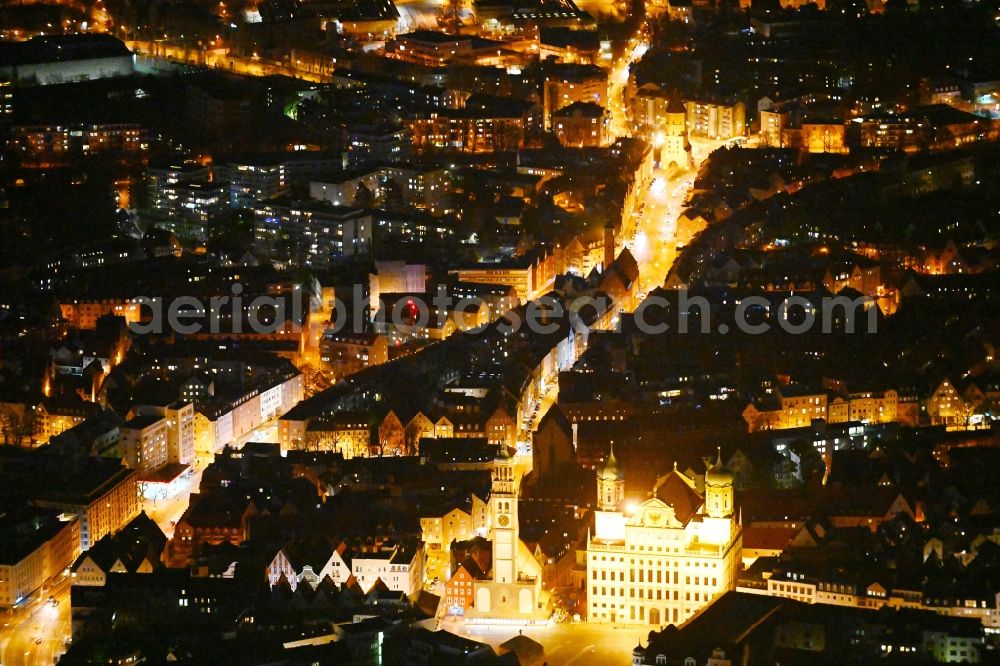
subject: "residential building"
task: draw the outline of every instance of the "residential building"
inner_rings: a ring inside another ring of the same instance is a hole
[[[484,110],[466,107],[462,109],[440,109],[409,121],[414,147],[420,149],[431,148],[472,153],[479,153],[516,150],[523,145],[527,126],[532,117],[526,117],[525,112],[518,109],[500,109]]]
[[[845,122],[838,120],[809,119],[802,122],[801,129],[801,139],[797,142],[788,139],[792,137],[784,139],[781,145],[792,147],[798,147],[807,152],[814,153],[844,153],[848,151],[846,129]],[[789,132],[786,128],[783,132]]]
[[[287,259],[292,265],[301,266],[327,267],[335,259],[367,253],[370,249],[372,234],[371,213],[361,208],[332,205],[325,202],[310,201],[300,202],[284,197],[254,203],[255,234],[257,243],[278,259]]]
[[[749,403],[742,414],[750,432],[774,429],[789,429],[809,427],[814,421],[820,420],[833,424],[854,422],[878,424],[896,422],[910,422],[912,418],[907,407],[897,391],[892,389],[832,393],[825,390],[810,390],[800,386],[791,385],[775,387],[772,393],[762,404]]]
[[[209,224],[226,214],[230,210],[228,186],[223,183],[201,182],[181,182],[162,187],[158,195],[162,203],[166,203],[163,211],[166,215],[160,222],[161,226],[173,232],[179,237],[206,240]]]
[[[807,427],[816,419],[827,419],[829,415],[828,406],[829,395],[825,390],[812,391],[804,387],[793,385],[774,387],[769,405],[773,408],[767,411],[759,410],[752,402],[743,413],[751,431],[762,429],[777,429]]]
[[[147,166],[145,181],[147,193],[147,209],[154,215],[158,217],[167,217],[175,206],[172,188],[182,183],[209,183],[212,179],[212,171],[211,167],[195,162],[156,162]]]
[[[49,439],[49,443],[54,449],[63,448],[67,450],[78,447],[92,455],[108,455],[112,453],[117,453],[120,440],[120,427],[122,420],[116,413],[110,410],[106,410],[93,416],[87,418],[80,423]]]
[[[412,140],[407,129],[401,126],[387,124],[377,125],[353,125],[348,127],[347,136],[348,166],[353,169],[371,166],[376,164],[398,162],[408,158],[412,144]]]
[[[322,416],[311,420],[307,426],[303,446],[305,450],[316,451],[331,451],[339,453],[346,459],[358,457],[367,457],[370,453],[370,447],[372,440],[372,426],[370,416],[364,413],[340,411],[328,416]]]
[[[46,443],[51,439],[79,425],[89,418],[96,415],[100,412],[100,408],[97,404],[80,400],[75,398],[45,398],[35,409],[35,438],[41,443]]]
[[[216,165],[214,170],[217,181],[228,183],[230,205],[234,208],[251,208],[256,202],[272,199],[286,192],[289,182],[286,166],[282,160],[262,159],[243,159],[229,161]]]
[[[493,263],[484,263],[451,271],[459,281],[486,284],[511,286],[515,291],[520,302],[525,302],[535,297],[543,290],[549,288],[555,276],[555,254],[538,251],[517,258]]]
[[[316,177],[309,184],[309,195],[311,199],[328,202],[335,206],[371,205],[360,201],[359,194],[366,192],[373,200],[379,193],[379,182],[377,169],[371,167],[354,171],[344,171]]]
[[[474,578],[464,566],[460,565],[445,584],[445,592],[441,600],[445,605],[447,614],[453,616],[464,616],[467,610],[474,605]]]
[[[576,102],[587,102],[603,106],[607,104],[607,97],[608,84],[606,71],[600,67],[589,65],[558,65],[546,73],[543,85],[543,105],[542,114],[546,131],[554,127],[554,113],[559,110]]]
[[[22,604],[45,584],[68,569],[79,552],[79,523],[76,518],[63,519],[58,511],[39,509],[23,509],[16,511],[12,508],[0,514],[0,608],[9,609]]]
[[[395,238],[412,242],[418,242],[428,239],[438,239],[442,240],[454,237],[458,226],[454,218],[447,218],[435,217],[428,213],[409,210],[390,210],[378,209],[372,211],[374,229],[380,238]]]
[[[59,304],[61,315],[68,325],[74,328],[85,330],[92,330],[96,328],[98,319],[104,316],[111,314],[124,318],[127,324],[135,323],[141,321],[141,307],[136,299],[123,298],[121,299],[101,299],[93,300],[67,299],[61,300]]]
[[[268,565],[265,574],[269,584],[273,588],[284,577],[293,593],[301,583],[306,583],[315,590],[324,578],[328,577],[335,585],[344,585],[351,576],[350,555],[346,543],[342,542],[334,547],[324,540],[297,539],[283,546]]]
[[[966,403],[952,382],[945,377],[927,400],[926,405],[926,413],[932,425],[949,425],[964,426],[972,411]]]
[[[759,110],[760,136],[760,146],[765,147],[785,147],[784,131],[790,125],[790,111],[783,106],[776,106],[772,104]]]
[[[16,472],[18,478],[37,485],[38,477],[59,478],[61,483],[46,487],[40,487],[33,493],[35,505],[59,510],[78,519],[80,547],[84,551],[107,534],[115,532],[130,522],[140,511],[138,472],[122,466],[117,460],[89,456],[83,460],[53,456],[43,461],[41,466],[29,459],[25,468]]]
[[[845,396],[837,396],[828,402],[828,423],[834,423],[859,422],[864,423],[886,423],[898,421],[898,414],[899,396],[895,390],[890,389],[883,391],[862,391],[849,393]]]
[[[10,148],[23,167],[32,168],[48,168],[67,165],[74,160],[95,155],[113,156],[124,162],[140,162],[145,156],[148,146],[146,132],[140,125],[132,123],[118,123],[86,124],[76,123],[72,124],[33,125],[13,125],[10,130]]]
[[[433,166],[399,163],[401,164],[382,165],[378,167],[377,174],[379,181],[379,193],[383,193],[391,186],[398,187],[404,203],[432,214],[440,213],[448,188],[449,176],[447,170]]]
[[[165,405],[141,405],[136,408],[137,415],[144,416],[160,416],[166,420],[167,450],[167,462],[172,464],[189,465],[194,463],[195,453],[195,411],[193,401],[178,400]]]
[[[608,118],[604,108],[592,102],[575,102],[558,110],[553,113],[553,129],[556,135],[564,146],[577,147],[590,147],[606,145],[609,141]]]
[[[858,131],[858,144],[863,147],[890,148],[907,152],[949,150],[978,140],[984,137],[989,127],[988,119],[962,111],[944,104],[915,107],[902,114],[881,114],[861,118],[860,122],[852,123],[852,127]]]
[[[746,136],[745,106],[740,100],[688,99],[683,102],[687,112],[687,125],[691,136],[703,137],[722,140]]]
[[[457,507],[438,517],[424,517],[420,519],[421,535],[426,557],[425,570],[425,577],[429,579],[450,580],[452,573],[451,545],[456,542],[467,541],[476,536],[484,537],[488,534],[490,517],[488,504],[473,494],[470,499],[469,511]]]
[[[374,552],[355,553],[351,562],[352,573],[363,590],[370,591],[380,579],[390,590],[410,596],[420,591],[423,578],[423,552],[415,544],[384,543]]]
[[[153,520],[142,512],[127,525],[115,533],[106,535],[78,557],[70,569],[74,586],[101,587],[107,584],[109,576],[116,574],[150,574],[164,567],[161,558],[167,543],[167,538]]]
[[[131,467],[144,472],[151,472],[166,464],[168,460],[167,445],[167,439],[168,423],[165,417],[158,415],[141,415],[133,418],[122,425],[120,430],[122,438],[121,450],[126,463]]]
[[[228,185],[212,181],[212,169],[208,166],[193,162],[151,164],[146,173],[147,202],[142,214],[152,222],[161,224],[181,237],[204,239],[207,224],[230,211]]]
[[[209,457],[248,434],[259,425],[284,414],[304,398],[304,376],[298,371],[289,371],[266,378],[258,385],[237,396],[226,399],[219,397],[199,402],[196,407],[194,421],[196,456]]]
[[[323,336],[320,345],[320,359],[324,367],[338,379],[348,376],[368,367],[379,365],[388,361],[388,341],[386,336],[375,333],[354,333],[346,332],[332,333]]]

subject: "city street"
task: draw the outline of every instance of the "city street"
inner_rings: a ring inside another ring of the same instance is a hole
[[[194,470],[190,471],[183,480],[177,493],[170,498],[162,499],[143,499],[143,510],[153,519],[168,538],[172,538],[176,524],[188,506],[190,495],[198,490],[201,481],[202,473],[211,461],[209,457],[199,457],[195,463]],[[277,420],[273,419],[259,426],[232,444],[236,448],[240,448],[248,442],[261,442],[278,443],[278,431]]]
[[[199,488],[204,466],[198,464],[196,469],[188,472],[178,492],[172,497],[164,499],[143,499],[143,509],[147,514],[160,528],[169,539],[173,537],[175,525],[187,508],[191,494]]]
[[[694,182],[699,166],[710,153],[726,142],[703,139],[692,139],[693,168],[686,171],[656,169],[648,191],[643,199],[644,205],[633,236],[625,240],[625,246],[631,251],[639,266],[640,278],[640,296],[661,285],[676,258],[678,244],[687,244],[691,238],[677,238],[677,219],[684,210],[684,202]],[[628,84],[631,65],[641,59],[648,48],[641,33],[627,44],[624,56],[615,63],[609,71],[608,100],[610,115],[610,132],[613,137],[631,136],[631,122],[625,103],[625,89]]]
[[[609,129],[612,137],[630,136],[632,131],[625,103],[624,92],[629,80],[630,68],[632,64],[640,60],[647,50],[649,46],[637,38],[633,38],[626,47],[625,56],[612,65],[608,74],[608,93],[607,97],[610,111],[610,124]]]
[[[645,644],[650,627],[618,627],[580,623],[554,624],[542,627],[528,627],[523,630],[523,634],[543,645],[546,663],[567,666],[610,666],[631,664],[631,651],[641,642]],[[457,625],[443,628],[468,638],[494,645],[498,645],[517,635],[517,627],[473,627]]]
[[[16,611],[0,613],[0,666],[48,666],[55,663],[64,650],[71,635],[70,597],[71,579],[67,578],[37,593],[42,599]],[[178,492],[168,499],[143,499],[143,509],[157,524],[168,538],[172,538],[176,523],[187,508],[191,493],[198,490],[204,469],[211,460],[199,459],[183,481]],[[250,441],[277,442],[277,421],[273,420],[259,426],[233,444],[238,448]],[[58,602],[54,607],[47,599],[50,595]]]
[[[49,666],[57,662],[59,656],[64,653],[71,634],[70,579],[66,578],[52,587],[39,592],[41,599],[26,607],[13,612],[0,613],[3,626],[0,630],[0,663],[4,666]],[[47,599],[50,595],[58,602],[54,607]]]
[[[678,238],[677,220],[684,210],[684,202],[692,186],[697,173],[697,168],[685,171],[655,169],[653,180],[645,199],[642,215],[636,226],[636,234],[630,239],[626,240],[625,245],[632,253],[639,267],[640,279],[640,297],[662,285],[668,272],[676,259],[678,246],[690,242],[690,238]]]

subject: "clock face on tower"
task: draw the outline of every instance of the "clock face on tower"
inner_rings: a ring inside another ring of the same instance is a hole
[[[508,516],[502,513],[497,520],[500,527],[505,527],[509,524],[510,520]]]

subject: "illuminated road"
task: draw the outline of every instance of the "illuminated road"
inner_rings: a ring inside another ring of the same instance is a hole
[[[281,75],[317,83],[327,83],[332,80],[331,75],[333,68],[332,58],[324,65],[325,71],[316,71],[309,67],[315,63],[300,63],[268,60],[257,57],[246,58],[230,54],[226,48],[207,50],[169,43],[164,41],[126,40],[126,45],[138,55],[145,56],[202,67],[220,69],[237,74],[252,76],[259,76]]]
[[[609,74],[608,98],[610,110],[609,130],[612,138],[631,136],[631,124],[626,106],[624,93],[628,84],[631,65],[640,60],[649,47],[638,36],[630,40],[625,50],[625,55],[616,62],[610,69]]]
[[[542,644],[544,648],[544,657],[547,663],[577,666],[624,666],[632,663],[631,652],[640,641],[645,642],[648,636],[649,630],[658,627],[615,627],[582,623],[554,624],[541,627],[526,627],[522,629],[524,635]],[[517,635],[518,627],[476,627],[445,621],[442,628],[465,637],[494,645],[498,645]]]
[[[39,593],[43,599],[14,613],[7,612],[0,615],[3,625],[0,634],[0,662],[5,666],[51,666],[64,653],[71,634],[70,592],[70,579],[65,579]],[[59,603],[55,607],[46,600],[50,595]]]
[[[143,509],[146,513],[160,528],[170,540],[173,536],[176,523],[183,514],[189,503],[190,495],[199,489],[203,468],[199,465],[196,470],[189,472],[187,477],[183,481],[179,491],[172,497],[165,499],[143,499]]]
[[[212,460],[207,457],[199,457],[196,462],[195,467],[182,482],[178,491],[174,496],[164,499],[143,499],[143,509],[160,528],[169,539],[173,538],[174,529],[176,524],[188,506],[191,494],[198,491],[203,471]],[[276,419],[260,425],[249,433],[232,444],[236,448],[240,448],[248,442],[257,442],[278,443],[278,427]]]
[[[630,249],[639,266],[640,276],[640,295],[644,295],[657,286],[662,284],[677,255],[676,246],[684,240],[677,237],[677,219],[683,210],[683,202],[694,179],[694,171],[669,173],[656,169],[653,181],[645,198],[645,205],[635,235],[630,244]]]
[[[687,172],[655,170],[653,180],[641,201],[644,205],[632,236],[623,242],[638,262],[640,275],[640,297],[663,282],[676,257],[678,243],[686,244],[690,239],[677,237],[677,219],[684,209],[684,202],[693,183],[698,167],[712,147],[699,145],[693,151],[695,168]],[[631,65],[640,60],[649,48],[644,40],[644,32],[640,28],[640,33],[627,44],[624,56],[610,68],[608,97],[610,112],[610,132],[613,137],[631,136],[632,123],[625,101],[625,90],[629,81]]]
[[[678,235],[677,220],[686,208],[685,202],[693,186],[700,165],[712,151],[726,143],[722,141],[703,139],[692,139],[694,168],[686,171],[655,169],[652,183],[643,200],[645,204],[634,236],[625,242],[639,265],[640,277],[640,295],[644,295],[654,288],[662,285],[677,256],[677,248],[690,243],[694,229],[681,230],[682,236]]]

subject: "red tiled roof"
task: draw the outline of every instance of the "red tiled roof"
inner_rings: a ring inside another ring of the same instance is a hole
[[[743,548],[748,549],[781,550],[786,548],[798,532],[799,528],[781,528],[746,526],[743,531]]]

